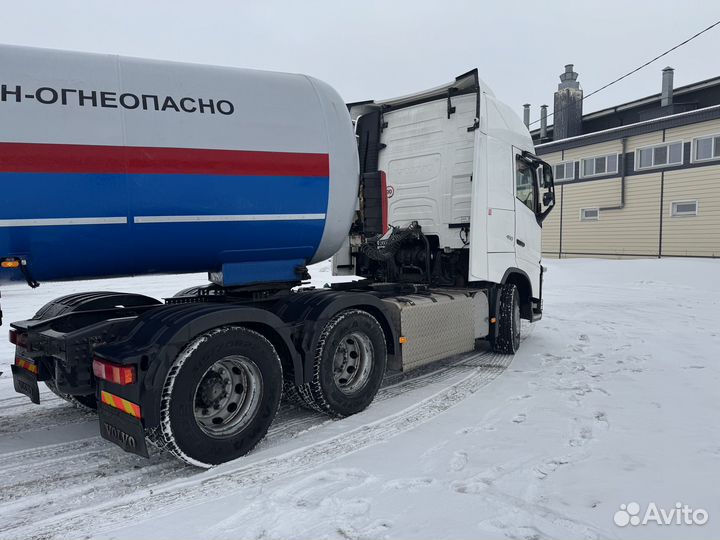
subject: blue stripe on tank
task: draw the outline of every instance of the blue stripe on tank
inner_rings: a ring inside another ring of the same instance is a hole
[[[60,174],[32,173],[1,173],[0,178],[3,192],[0,219],[70,217],[156,215],[311,213],[325,213],[327,209],[328,178],[300,177],[173,175]]]
[[[216,270],[224,263],[286,259],[307,259],[314,255],[324,231],[324,220],[190,223],[132,223],[135,216],[299,214],[326,214],[329,178],[302,177],[163,175],[1,173],[2,203],[0,207],[0,220],[87,217],[128,217],[128,224],[24,227],[0,227],[0,256],[27,255],[36,280],[47,280],[163,272],[190,272]],[[8,272],[1,272],[0,278],[7,279]]]

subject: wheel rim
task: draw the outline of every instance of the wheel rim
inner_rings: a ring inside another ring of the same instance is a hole
[[[349,333],[340,340],[335,350],[333,358],[333,373],[335,383],[339,390],[345,394],[354,394],[368,382],[372,368],[374,357],[373,345],[369,337],[363,333]]]
[[[203,375],[195,390],[194,399],[194,417],[197,424],[204,433],[212,437],[221,438],[231,437],[246,427],[253,419],[259,407],[262,390],[262,376],[256,364],[244,356],[227,356],[215,362]]]

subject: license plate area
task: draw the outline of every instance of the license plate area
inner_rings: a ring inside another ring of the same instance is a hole
[[[101,437],[119,446],[127,452],[139,455],[145,457],[149,457],[145,437],[145,432],[143,424],[141,420],[102,403],[98,403],[98,411]]]
[[[10,366],[13,376],[13,382],[15,391],[29,397],[33,403],[38,404],[40,403],[39,391],[37,378],[34,374],[20,366],[14,364]]]

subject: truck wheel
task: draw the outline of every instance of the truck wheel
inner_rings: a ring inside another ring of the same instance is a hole
[[[381,384],[385,373],[387,358],[384,332],[378,321],[364,310],[349,309],[339,313],[327,323],[320,336],[314,360],[312,381],[300,389],[307,404],[315,410],[337,417],[349,416],[365,409],[373,400]]]
[[[97,408],[97,401],[94,394],[86,395],[78,395],[76,396],[60,392],[57,388],[54,380],[48,380],[44,382],[48,388],[56,395],[66,401],[76,406],[77,408],[95,411]]]
[[[502,286],[498,295],[498,301],[496,309],[496,321],[494,330],[490,332],[493,351],[504,354],[513,354],[519,349],[521,324],[520,317],[519,292],[516,286],[510,283]]]
[[[246,328],[229,326],[211,330],[192,341],[178,356],[167,375],[161,399],[161,419],[159,428],[147,432],[152,443],[169,451],[185,462],[202,467],[207,467],[235,459],[249,452],[265,435],[276,414],[281,396],[283,379],[281,361],[273,345],[258,332]]]

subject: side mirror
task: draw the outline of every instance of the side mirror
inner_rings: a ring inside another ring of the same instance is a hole
[[[547,208],[537,216],[538,223],[541,224],[549,214],[554,207],[555,203],[555,194],[553,172],[553,168],[547,162],[542,162],[542,187],[546,190],[543,194],[543,205]]]

